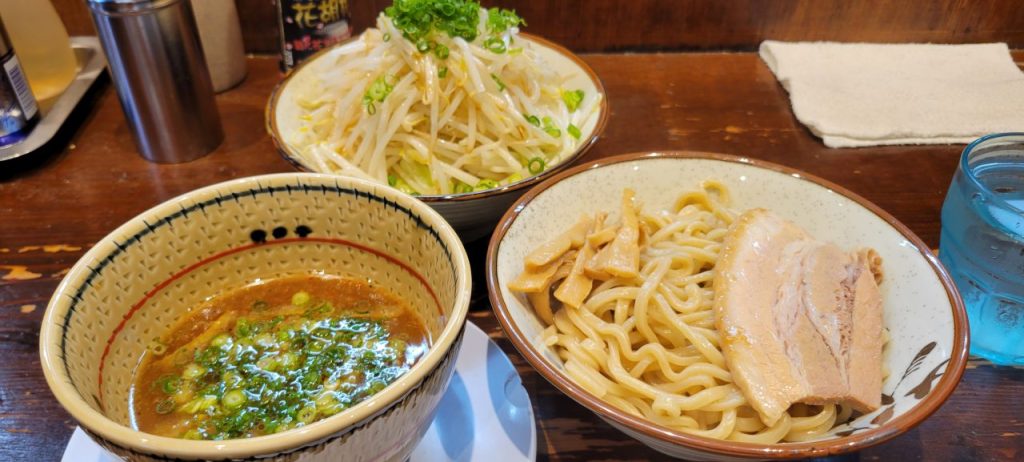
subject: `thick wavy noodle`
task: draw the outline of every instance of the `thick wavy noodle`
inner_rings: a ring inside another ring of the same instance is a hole
[[[640,246],[640,276],[627,279],[613,278],[596,284],[586,301],[578,309],[565,304],[554,314],[553,323],[544,333],[546,343],[556,349],[569,376],[592,394],[629,413],[676,430],[712,438],[761,443],[811,440],[851,417],[852,409],[837,405],[813,406],[797,404],[773,426],[765,426],[733,382],[720,347],[720,337],[714,325],[712,271],[734,213],[728,209],[729,197],[727,189],[717,182],[705,181],[699,190],[680,195],[673,209],[638,214],[645,233]]]

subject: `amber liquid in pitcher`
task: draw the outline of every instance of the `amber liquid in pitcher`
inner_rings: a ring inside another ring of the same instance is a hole
[[[68,34],[50,0],[0,0],[0,16],[4,23],[34,96],[42,103],[59,96],[75,77],[77,72],[77,62],[71,48]]]

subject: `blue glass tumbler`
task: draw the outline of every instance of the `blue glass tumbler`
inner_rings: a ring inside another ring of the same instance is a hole
[[[1024,133],[1003,133],[982,137],[965,148],[944,202],[941,217],[940,259],[949,270],[965,302],[971,329],[971,353],[1003,365],[1024,365]]]

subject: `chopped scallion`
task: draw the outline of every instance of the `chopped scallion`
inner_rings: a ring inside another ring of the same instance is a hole
[[[575,112],[579,107],[583,100],[585,95],[583,90],[578,90],[572,91],[563,91],[561,95],[564,102],[566,106],[570,113]]]
[[[174,409],[176,404],[173,398],[167,398],[157,403],[155,410],[158,414],[164,415],[171,413]]]
[[[404,37],[414,43],[431,35],[436,31],[445,33],[450,37],[460,37],[471,42],[477,38],[480,6],[477,1],[453,0],[444,1],[424,0],[394,0],[392,5],[384,10],[385,15],[391,18],[396,28],[402,31]]]
[[[510,28],[526,24],[524,20],[516,14],[514,10],[495,8],[489,8],[487,11],[488,15],[486,23],[487,31],[492,34],[499,34],[503,33]]]
[[[540,173],[544,171],[546,164],[544,159],[540,157],[535,157],[530,159],[527,165],[527,168],[530,173],[535,175]]]
[[[448,47],[442,44],[436,44],[434,51],[435,55],[440,59],[447,59],[449,55],[450,51]]]
[[[483,179],[475,186],[474,191],[480,191],[492,189],[497,187],[499,185],[496,181],[488,179]]]
[[[251,328],[250,324],[248,320],[244,318],[241,318],[236,321],[236,324],[234,330],[235,335],[239,337],[248,337],[251,333]]]
[[[311,298],[309,293],[304,291],[301,291],[294,293],[291,299],[292,306],[298,306],[300,307],[305,305],[309,302]]]
[[[214,347],[222,347],[226,345],[231,340],[231,336],[226,333],[221,333],[215,337],[210,341],[210,345]]]
[[[180,378],[172,374],[168,374],[160,377],[155,383],[165,394],[173,394],[178,391],[180,383]]]
[[[184,369],[182,373],[182,377],[187,380],[194,380],[200,377],[206,373],[206,369],[199,365],[195,363],[189,363]]]
[[[473,187],[471,185],[461,182],[457,182],[452,190],[456,193],[468,193],[473,191]]]
[[[247,398],[244,392],[240,390],[235,389],[225,393],[222,399],[222,404],[226,407],[230,409],[235,409],[243,405],[247,402]]]
[[[499,91],[503,91],[506,87],[505,83],[500,79],[500,77],[495,74],[491,73],[491,77],[497,85]]]
[[[579,128],[574,125],[570,123],[567,128],[568,133],[574,138],[579,140],[581,136],[581,132]]]
[[[316,419],[317,415],[317,409],[314,407],[308,406],[301,409],[297,414],[297,419],[304,424],[312,423]]]
[[[549,135],[556,138],[561,136],[561,130],[554,126],[552,119],[546,116],[542,118],[542,129]]]
[[[154,339],[147,347],[149,351],[156,355],[161,355],[166,352],[167,346],[158,339]]]
[[[394,87],[392,84],[388,83],[387,78],[383,75],[381,75],[371,83],[370,87],[364,95],[363,99],[363,103],[366,108],[368,113],[372,115],[376,113],[375,103],[383,102],[386,97],[390,94]]]
[[[506,45],[504,41],[499,37],[490,37],[483,42],[483,46],[490,51],[497,54],[501,54],[506,52]]]

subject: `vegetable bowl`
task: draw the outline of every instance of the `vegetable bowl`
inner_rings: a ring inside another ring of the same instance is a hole
[[[608,113],[603,87],[597,76],[581,59],[554,43],[518,31],[523,21],[510,10],[480,8],[476,1],[422,2],[398,1],[378,17],[377,27],[320,52],[301,65],[276,88],[267,105],[267,128],[281,154],[300,170],[359,177],[394,187],[431,205],[447,219],[465,241],[488,235],[505,208],[528,188],[574,162],[591,147],[605,127]],[[424,12],[435,20],[421,25],[418,18]],[[455,5],[455,14],[441,8],[440,3]]]

